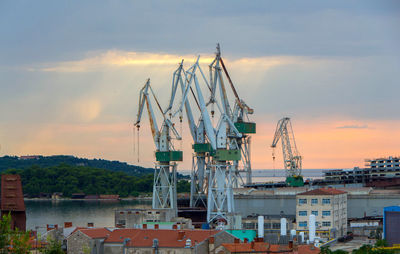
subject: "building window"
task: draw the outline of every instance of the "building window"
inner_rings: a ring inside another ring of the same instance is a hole
[[[330,216],[331,215],[331,211],[322,211],[322,216]]]
[[[318,204],[318,199],[312,199],[311,202],[311,204]]]
[[[247,229],[255,229],[255,223],[250,223],[252,222],[248,223],[244,223],[244,228]]]
[[[300,223],[299,221],[299,226],[302,227],[307,227],[307,221],[301,221]]]
[[[313,211],[310,213],[316,216],[318,216],[318,211]]]
[[[271,225],[273,224],[270,223],[264,223],[264,227],[267,229],[271,229]]]
[[[299,199],[299,203],[300,205],[303,204],[307,204],[307,199]]]
[[[329,221],[324,221],[323,223],[322,221],[322,226],[325,227],[330,227],[331,226],[331,222]]]
[[[322,204],[330,204],[331,203],[331,199],[322,199]]]
[[[299,211],[299,216],[307,216],[307,211]]]
[[[272,225],[274,230],[275,229],[280,229],[280,225],[281,227],[280,223],[274,223]]]

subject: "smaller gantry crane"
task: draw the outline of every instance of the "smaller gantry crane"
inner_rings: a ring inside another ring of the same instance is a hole
[[[297,187],[305,185],[303,179],[301,172],[302,168],[302,158],[299,153],[297,149],[293,131],[291,123],[289,117],[284,117],[278,121],[273,141],[271,147],[274,149],[281,138],[283,155],[284,167],[286,171],[286,183],[292,187]],[[273,160],[275,160],[274,151],[273,153]]]

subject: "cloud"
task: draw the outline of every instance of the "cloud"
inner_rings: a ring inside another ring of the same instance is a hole
[[[371,128],[367,126],[369,125],[364,124],[366,125],[346,125],[335,127],[338,129],[369,129]]]
[[[197,57],[196,55],[182,55],[163,53],[154,53],[138,52],[114,50],[109,50],[104,52],[90,53],[87,54],[88,56],[82,59],[74,61],[65,61],[49,63],[45,63],[28,67],[27,71],[58,72],[89,72],[99,70],[106,68],[113,68],[142,66],[146,66],[150,67],[155,66],[166,66],[177,65],[183,58],[185,65],[192,65]],[[247,57],[225,60],[232,65],[242,66],[245,70],[254,68],[266,70],[279,65],[296,64],[305,64],[311,62],[318,62],[322,61],[321,59],[302,57],[283,56],[272,56],[268,57]],[[201,54],[200,60],[200,64],[207,65],[213,60],[215,56],[207,54]]]
[[[86,72],[95,71],[104,68],[113,67],[146,66],[158,66],[162,65],[165,66],[176,65],[181,62],[182,59],[195,59],[196,56],[192,55],[180,56],[182,55],[164,54],[137,52],[133,52],[113,50],[109,50],[109,51],[97,53],[89,53],[88,57],[75,61],[65,61],[61,62],[40,64],[39,66],[29,67],[28,70],[31,71],[56,72]],[[208,63],[212,61],[212,56],[202,56],[200,59],[200,63]]]

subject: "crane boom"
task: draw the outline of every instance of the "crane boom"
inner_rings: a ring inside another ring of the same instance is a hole
[[[275,148],[281,139],[282,149],[283,155],[284,167],[286,171],[286,181],[288,185],[293,187],[300,186],[304,186],[303,179],[301,174],[302,164],[302,158],[298,152],[291,123],[289,117],[284,117],[278,121],[273,141],[271,147]]]
[[[139,104],[138,110],[137,117],[136,121],[134,125],[139,129],[142,115],[144,108],[144,104],[146,104],[147,109],[149,117],[150,125],[152,133],[153,139],[157,149],[159,149],[158,142],[157,142],[160,135],[154,112],[150,101],[150,97],[148,91],[150,87],[150,79],[147,79],[146,83],[145,84],[140,91]]]

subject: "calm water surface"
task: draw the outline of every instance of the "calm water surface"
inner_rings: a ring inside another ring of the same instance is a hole
[[[97,200],[93,201],[79,200],[61,200],[57,201],[45,200],[27,200],[25,201],[27,212],[27,229],[35,229],[36,226],[40,227],[44,227],[48,224],[55,224],[62,225],[66,222],[72,222],[74,226],[86,226],[88,222],[93,222],[96,227],[101,227],[114,226],[114,210],[121,208],[151,208],[151,201],[139,201],[135,200],[131,201],[127,201],[123,200],[119,201],[103,201]],[[285,170],[253,170],[253,182],[274,182],[285,181]],[[304,179],[313,179],[322,177],[322,170],[303,170]]]

